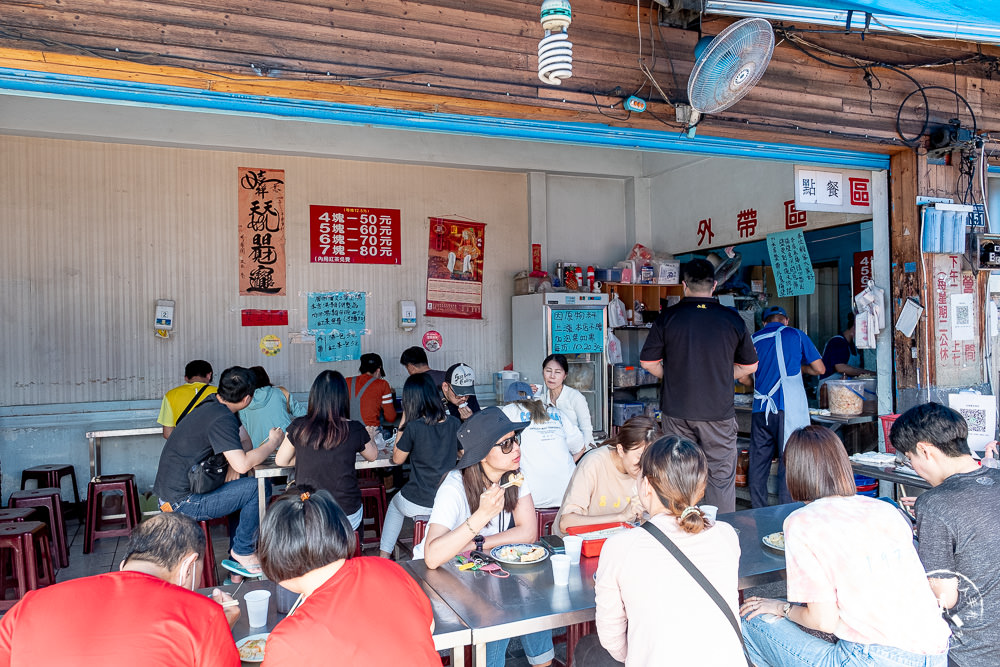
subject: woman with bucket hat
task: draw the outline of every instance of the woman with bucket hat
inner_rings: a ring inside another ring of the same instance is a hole
[[[414,549],[414,558],[423,558],[428,568],[436,569],[460,553],[478,548],[487,551],[495,546],[513,543],[533,543],[538,536],[533,502],[527,480],[519,486],[502,487],[519,468],[520,456],[519,433],[528,426],[529,422],[512,422],[499,408],[489,407],[475,414],[459,428],[458,439],[464,453],[456,468],[445,476],[437,490],[424,541]],[[521,642],[530,664],[544,667],[551,664],[554,655],[550,630],[521,636]],[[505,663],[505,656],[508,639],[487,643],[487,667],[502,667]]]

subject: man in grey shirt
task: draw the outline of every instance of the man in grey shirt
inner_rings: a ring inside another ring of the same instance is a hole
[[[917,497],[914,508],[917,520],[918,551],[933,590],[951,625],[953,634],[949,651],[949,664],[961,667],[994,667],[1000,664],[1000,573],[996,560],[1000,550],[1000,523],[995,515],[1000,503],[1000,470],[979,466],[967,445],[968,427],[961,413],[934,402],[913,407],[897,419],[890,432],[890,441],[897,450],[904,453],[915,471],[933,487]]]

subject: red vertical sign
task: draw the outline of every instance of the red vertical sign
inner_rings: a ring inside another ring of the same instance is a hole
[[[872,262],[873,260],[873,251],[854,252],[852,271],[852,297],[857,295],[864,290],[869,280],[873,280]]]
[[[310,205],[310,233],[311,263],[345,263],[400,264],[400,211],[396,209]]]

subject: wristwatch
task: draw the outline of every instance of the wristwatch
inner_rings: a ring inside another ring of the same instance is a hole
[[[787,617],[792,605],[791,603],[786,601],[781,610],[782,612],[782,617]]]

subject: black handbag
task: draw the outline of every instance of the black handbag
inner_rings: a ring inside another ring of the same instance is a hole
[[[222,486],[225,482],[229,466],[225,454],[213,454],[200,462],[190,467],[188,471],[188,480],[191,494],[203,494],[212,492]]]

